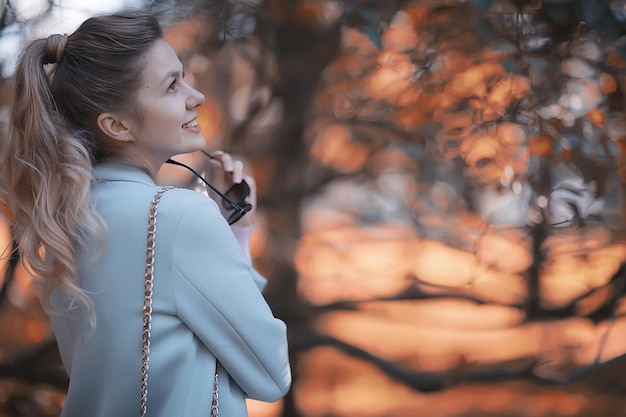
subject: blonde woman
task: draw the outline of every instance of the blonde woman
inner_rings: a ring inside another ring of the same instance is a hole
[[[171,156],[200,150],[206,145],[195,117],[205,97],[186,83],[182,64],[164,38],[159,22],[147,12],[128,11],[89,19],[70,35],[53,35],[26,45],[17,66],[9,136],[3,145],[1,159],[3,197],[14,217],[12,228],[20,254],[43,284],[42,301],[49,314],[70,382],[62,417],[134,417],[140,413],[142,323],[149,202],[160,187],[154,182],[159,169]],[[198,192],[179,188],[164,193],[158,211],[147,411],[148,416],[209,416],[215,368],[219,376],[219,414],[228,417],[246,416],[245,398],[275,402],[287,392],[291,383],[285,324],[274,317],[261,292],[265,280],[252,268],[247,250],[254,209],[234,215],[220,196],[217,202]],[[244,183],[243,167],[224,152],[213,153],[208,181],[222,192]],[[254,203],[254,186],[250,186],[251,197],[241,204]],[[238,228],[236,235],[229,224]]]

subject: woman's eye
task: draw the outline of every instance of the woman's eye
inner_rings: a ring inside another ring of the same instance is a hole
[[[168,92],[176,92],[178,89],[177,85],[177,81],[176,80],[172,82],[168,88]]]

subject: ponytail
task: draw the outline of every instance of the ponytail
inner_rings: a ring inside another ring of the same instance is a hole
[[[105,112],[131,112],[136,108],[134,95],[140,87],[141,72],[145,65],[141,57],[164,33],[155,17],[145,10],[129,11],[89,18],[71,35],[56,35],[34,41],[26,46],[19,60],[14,79],[14,93],[8,137],[0,153],[0,200],[7,201],[13,217],[14,237],[24,264],[33,275],[42,278],[44,285],[43,303],[48,307],[52,291],[56,288],[85,308],[91,324],[94,320],[93,303],[79,285],[77,273],[77,248],[94,246],[84,244],[89,239],[103,237],[104,226],[101,219],[90,205],[90,185],[92,177],[92,164],[106,160],[122,157],[97,128],[96,117]]]
[[[90,189],[92,166],[92,156],[81,135],[70,131],[63,116],[59,110],[50,89],[50,81],[63,58],[67,35],[54,35],[46,39],[38,39],[26,46],[20,59],[15,73],[13,99],[8,137],[0,154],[4,197],[14,218],[13,230],[21,258],[28,271],[35,276],[43,279],[44,289],[42,301],[46,307],[50,307],[50,295],[57,286],[64,295],[69,297],[85,308],[89,321],[93,324],[93,303],[84,291],[78,286],[76,250],[88,236],[102,236],[102,223],[90,204]]]

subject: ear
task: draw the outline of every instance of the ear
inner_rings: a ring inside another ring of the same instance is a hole
[[[107,137],[122,142],[129,142],[135,140],[131,133],[124,120],[110,113],[101,113],[97,119],[97,126]]]

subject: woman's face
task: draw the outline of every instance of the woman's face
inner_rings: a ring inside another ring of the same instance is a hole
[[[197,151],[205,146],[205,141],[200,132],[201,128],[196,121],[198,106],[204,103],[204,95],[187,84],[183,78],[183,65],[170,45],[165,40],[157,40],[143,58],[147,64],[141,74],[141,82],[136,101],[142,120],[129,120],[128,127],[136,146],[135,151],[139,153],[138,157],[157,169],[166,160],[173,155]]]

